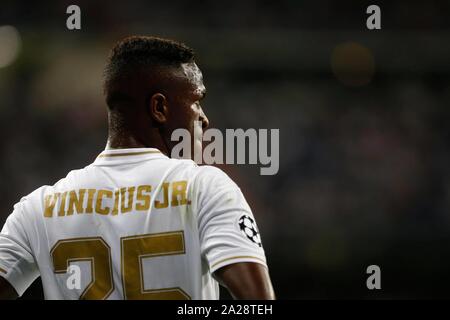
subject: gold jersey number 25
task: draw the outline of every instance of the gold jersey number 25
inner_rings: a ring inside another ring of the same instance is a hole
[[[142,264],[142,259],[163,256],[185,254],[184,231],[175,231],[177,232],[160,233],[126,237],[121,238],[121,273],[124,295],[124,299],[138,299],[142,300],[155,299],[183,300],[191,298],[182,289],[177,287],[172,288],[144,289],[144,278]],[[58,241],[51,250],[55,273],[66,273],[70,263],[78,261],[91,261],[91,281],[82,293],[79,299],[94,299],[99,300],[108,298],[114,289],[110,246],[100,237],[92,237],[90,238],[72,238]]]

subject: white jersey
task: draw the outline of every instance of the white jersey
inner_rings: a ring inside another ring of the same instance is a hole
[[[255,262],[266,266],[266,259],[253,215],[238,186],[222,170],[209,166],[198,166],[191,160],[170,159],[155,149],[149,148],[104,150],[94,162],[83,169],[71,171],[68,175],[53,186],[43,186],[22,199],[15,205],[0,234],[0,275],[7,279],[20,296],[40,274],[46,299],[219,299],[219,287],[213,276],[213,272],[226,265],[239,262]]]

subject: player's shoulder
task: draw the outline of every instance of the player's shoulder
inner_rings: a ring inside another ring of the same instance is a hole
[[[14,206],[25,206],[23,207],[33,206],[38,204],[42,204],[46,195],[54,193],[64,189],[71,183],[79,178],[79,176],[86,173],[90,166],[79,169],[72,170],[64,177],[58,180],[53,184],[43,185],[34,190],[28,194],[22,197]]]
[[[197,186],[201,188],[209,188],[216,191],[220,188],[239,188],[237,184],[233,181],[229,175],[221,169],[217,167],[208,165],[195,166],[194,181]]]
[[[196,166],[195,171],[196,169],[196,174],[201,178],[215,178],[230,179],[228,175],[221,169],[217,167],[209,165],[203,165],[199,166]]]
[[[174,166],[176,171],[181,173],[189,178],[194,185],[202,186],[223,185],[237,187],[237,184],[221,169],[217,167],[209,165],[199,165],[192,160],[188,159],[174,159],[172,158],[167,160]]]
[[[45,194],[54,192],[65,191],[69,189],[74,186],[74,184],[82,182],[83,178],[84,177],[89,175],[89,170],[91,166],[87,166],[87,167],[79,169],[75,169],[68,172],[66,176],[58,180],[52,185],[47,185],[42,187],[38,189]]]
[[[48,185],[44,185],[34,190],[28,194],[21,197],[19,201],[14,204],[13,209],[11,216],[13,216],[17,219],[21,219],[23,221],[31,221],[30,218],[37,215],[35,214],[42,210],[42,203],[41,199],[43,199],[45,192],[52,187]]]

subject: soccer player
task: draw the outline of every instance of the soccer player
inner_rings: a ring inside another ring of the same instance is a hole
[[[38,188],[15,205],[0,234],[0,298],[15,298],[21,295],[40,274],[46,299],[219,299],[219,282],[237,299],[273,299],[274,295],[264,252],[252,212],[238,186],[222,171],[212,166],[198,166],[191,160],[169,158],[175,142],[171,141],[171,133],[178,128],[188,129],[192,136],[208,127],[208,120],[199,103],[206,94],[201,72],[195,62],[193,50],[175,41],[153,37],[133,36],[120,41],[112,50],[105,69],[104,91],[108,108],[108,139],[106,148],[93,163],[82,169],[73,171],[54,185]]]

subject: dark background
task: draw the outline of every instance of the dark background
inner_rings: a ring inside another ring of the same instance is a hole
[[[106,136],[105,108],[101,90],[101,73],[108,51],[117,40],[132,34],[158,35],[183,41],[196,50],[198,63],[203,71],[209,95],[203,105],[212,127],[221,128],[280,128],[280,172],[274,176],[259,176],[259,166],[228,165],[223,167],[240,186],[252,207],[260,228],[277,296],[284,299],[321,298],[448,298],[450,279],[450,167],[449,129],[450,75],[450,1],[307,1],[293,0],[271,1],[72,1],[43,1],[33,4],[23,1],[3,0],[0,4],[0,223],[4,222],[15,202],[41,185],[54,183],[73,169],[87,166],[105,146]],[[82,13],[82,31],[66,30],[66,7],[71,4],[80,5]],[[366,288],[366,267],[372,264],[381,266],[382,290],[371,291]],[[370,3],[381,6],[382,30],[366,29],[366,8]],[[38,280],[24,295],[24,299],[43,298]],[[1,29],[5,25],[16,27],[19,37],[9,28]]]

